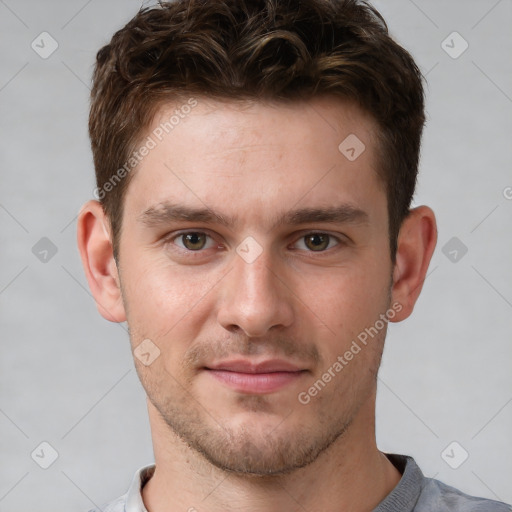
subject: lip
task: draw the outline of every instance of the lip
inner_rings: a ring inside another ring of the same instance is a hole
[[[302,370],[299,367],[287,361],[278,359],[267,360],[257,363],[242,359],[237,359],[235,360],[230,360],[221,362],[214,365],[209,365],[207,368],[211,370],[222,370],[250,374],[257,374],[277,372],[296,372]]]
[[[287,361],[274,359],[256,363],[246,360],[232,360],[219,363],[203,368],[218,381],[236,391],[251,394],[265,394],[277,391],[294,382],[306,373],[307,371]]]

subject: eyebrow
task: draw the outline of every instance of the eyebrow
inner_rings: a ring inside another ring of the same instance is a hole
[[[178,221],[197,222],[208,224],[218,224],[228,228],[236,227],[238,223],[236,217],[223,215],[208,208],[199,208],[176,204],[166,201],[148,208],[138,216],[138,221],[148,227],[156,227]],[[298,225],[312,223],[353,224],[360,224],[369,225],[369,215],[364,211],[350,204],[344,204],[330,207],[308,207],[291,210],[276,218],[271,229],[284,225]]]

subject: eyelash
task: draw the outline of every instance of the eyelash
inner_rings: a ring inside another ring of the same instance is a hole
[[[210,240],[214,241],[214,237],[206,231],[198,230],[188,230],[186,231],[181,231],[177,233],[173,233],[163,239],[165,245],[173,244],[177,250],[184,252],[195,257],[199,256],[212,247],[204,248],[196,250],[196,251],[175,245],[174,241],[187,234],[203,234],[210,238]],[[298,237],[294,243],[295,244],[309,235],[316,235],[314,234],[327,235],[329,238],[329,246],[332,241],[336,241],[335,245],[321,251],[315,251],[303,249],[293,249],[296,250],[303,250],[314,255],[315,254],[323,254],[330,251],[335,247],[345,245],[347,243],[340,238],[327,232],[321,231],[306,231]]]

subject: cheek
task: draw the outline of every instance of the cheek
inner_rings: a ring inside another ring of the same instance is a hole
[[[137,260],[127,261],[123,282],[124,299],[127,304],[128,315],[128,322],[133,332],[156,341],[171,338],[176,341],[182,340],[186,343],[194,337],[195,332],[204,316],[210,309],[205,306],[211,296],[210,292],[221,275],[214,276],[198,271],[197,267],[185,269],[181,266],[169,264],[168,260],[157,258],[149,262],[145,262],[141,259]],[[180,336],[175,335],[179,332]]]
[[[349,330],[365,327],[368,322],[372,323],[388,308],[389,280],[382,270],[373,273],[370,265],[354,266],[350,268],[333,269],[323,275],[309,281],[308,285],[302,292],[305,301],[332,330],[341,334]]]
[[[362,271],[340,272],[338,268],[338,273],[309,290],[309,295],[315,302],[313,307],[318,311],[318,317],[330,328],[321,339],[317,339],[318,347],[322,355],[324,367],[319,369],[321,375],[330,368],[335,375],[331,389],[350,388],[360,381],[366,386],[372,384],[379,365],[387,324],[381,320],[381,315],[386,313],[389,307],[388,292],[389,279],[385,278],[382,271],[378,274]],[[343,359],[336,367],[332,368],[339,356]],[[326,379],[331,378],[327,374]]]

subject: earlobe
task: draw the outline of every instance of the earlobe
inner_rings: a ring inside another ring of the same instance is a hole
[[[392,303],[400,303],[402,308],[392,321],[396,322],[401,321],[410,316],[421,291],[437,241],[437,227],[434,213],[428,206],[420,206],[411,210],[409,214],[402,224],[398,239],[396,261],[393,273]]]
[[[106,319],[113,322],[122,322],[126,320],[116,263],[113,256],[111,237],[107,228],[108,223],[102,205],[97,201],[91,200],[84,205],[79,213],[77,229],[77,240],[82,262],[91,292],[95,300],[99,313]]]

